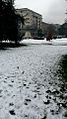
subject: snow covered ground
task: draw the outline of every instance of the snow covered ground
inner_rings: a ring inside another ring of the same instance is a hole
[[[50,41],[53,43],[54,43],[52,46],[50,42],[48,42],[44,41],[25,40],[21,42],[28,44],[27,46],[23,46],[18,48],[10,48],[6,50],[0,50],[0,119],[67,119],[66,114],[66,108],[67,90],[65,87],[63,91],[62,89],[64,85],[65,84],[61,81],[63,80],[59,80],[59,74],[57,74],[57,70],[60,68],[58,64],[62,56],[62,55],[67,54],[67,46],[65,45],[54,45],[56,43],[58,44],[61,41]],[[66,44],[67,41],[65,41],[61,44]],[[43,43],[44,42],[47,44],[45,46]],[[34,46],[33,44],[34,42]]]
[[[43,44],[48,45],[46,44],[51,45],[67,45],[67,38],[55,39],[50,40],[52,41],[46,41],[46,37],[44,40],[40,40],[28,39],[22,39],[24,40],[20,42],[22,43],[29,44]]]

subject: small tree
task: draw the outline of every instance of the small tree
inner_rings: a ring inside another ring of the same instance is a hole
[[[46,37],[47,41],[53,40],[52,39],[53,35],[55,34],[55,29],[56,29],[54,25],[53,24],[49,24],[47,31],[47,39]]]
[[[39,38],[43,38],[44,35],[41,28],[40,30],[39,28],[38,32],[38,36]]]

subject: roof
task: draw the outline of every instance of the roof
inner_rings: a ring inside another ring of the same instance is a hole
[[[21,8],[19,9],[15,9],[18,10],[23,10],[32,12],[42,17],[42,15],[34,11],[27,8]]]

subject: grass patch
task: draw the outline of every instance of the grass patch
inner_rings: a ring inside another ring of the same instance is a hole
[[[17,44],[13,43],[9,43],[3,42],[5,43],[0,43],[0,49],[4,50],[8,48],[14,48],[19,47],[26,46],[28,45],[21,43],[23,44],[19,43]]]
[[[63,56],[61,63],[61,64],[62,72],[61,70],[62,74],[62,78],[67,82],[67,55]]]

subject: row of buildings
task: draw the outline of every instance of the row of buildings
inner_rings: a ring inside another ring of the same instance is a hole
[[[24,38],[43,38],[46,33],[48,26],[48,24],[43,22],[42,19],[42,15],[31,10],[27,8],[24,8],[20,9],[16,9],[17,14],[18,14],[22,17],[24,18],[24,23],[23,28],[21,23],[20,27],[21,25],[20,29],[22,33]]]

